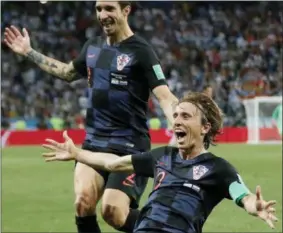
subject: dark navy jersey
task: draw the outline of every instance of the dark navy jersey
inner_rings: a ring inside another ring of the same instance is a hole
[[[147,203],[142,209],[134,232],[167,232],[173,233],[196,232],[202,232],[202,228],[207,218],[213,209],[223,198],[234,199],[238,205],[242,197],[248,193],[247,189],[238,187],[242,182],[240,177],[234,167],[225,160],[208,152],[200,155],[191,160],[183,160],[180,155],[178,149],[173,147],[161,147],[148,152],[131,156],[134,169],[137,175],[145,176],[154,178],[154,186]]]
[[[158,59],[151,46],[144,40],[136,35],[134,35],[114,46],[109,46],[103,42],[97,46],[92,39],[86,42],[78,58],[73,63],[76,70],[82,75],[88,77],[88,98],[89,100],[86,119],[86,138],[85,143],[89,146],[104,148],[108,148],[114,152],[134,153],[146,151],[150,149],[150,140],[147,122],[147,117],[148,101],[151,90],[158,86],[166,84]]]

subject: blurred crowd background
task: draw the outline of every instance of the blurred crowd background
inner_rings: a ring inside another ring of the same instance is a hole
[[[189,90],[200,91],[206,89],[212,93],[213,97],[225,113],[225,125],[232,126],[242,126],[246,125],[245,112],[242,102],[243,99],[258,96],[269,96],[273,95],[282,96],[282,53],[283,33],[282,29],[283,17],[283,3],[279,2],[159,2],[141,2],[134,10],[129,20],[132,29],[152,44],[160,58],[170,89],[179,97]],[[11,123],[17,121],[22,128],[83,128],[86,103],[86,80],[80,80],[69,84],[52,77],[21,57],[14,54],[2,44],[1,59],[1,121],[2,127],[9,127]],[[77,56],[84,43],[88,38],[100,35],[101,31],[94,14],[94,2],[48,2],[44,4],[37,2],[7,2],[2,2],[1,28],[3,33],[5,27],[11,24],[28,29],[31,37],[32,47],[48,56],[53,57],[61,61],[68,62]],[[168,127],[163,114],[156,100],[152,97],[149,102],[149,117],[160,122],[160,127]]]

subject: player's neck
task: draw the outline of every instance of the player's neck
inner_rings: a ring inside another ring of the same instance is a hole
[[[194,159],[196,157],[207,152],[207,151],[203,146],[199,147],[194,146],[194,147],[186,149],[180,149],[180,154],[183,159],[186,160]]]
[[[107,37],[107,44],[110,45],[114,45],[119,43],[125,40],[130,37],[134,34],[132,30],[130,29],[129,25],[125,25],[120,31],[115,34],[111,36]]]

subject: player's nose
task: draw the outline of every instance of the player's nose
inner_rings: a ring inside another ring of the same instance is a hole
[[[109,17],[107,11],[103,10],[99,13],[99,19],[102,21],[108,18]]]
[[[173,122],[173,126],[175,127],[179,127],[181,124],[180,118],[178,117],[176,117]]]

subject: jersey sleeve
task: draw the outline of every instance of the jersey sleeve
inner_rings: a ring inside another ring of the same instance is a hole
[[[237,170],[230,164],[226,161],[224,164],[224,168],[223,168],[221,176],[223,177],[224,185],[223,183],[225,193],[227,194],[227,198],[232,200],[238,205],[242,207],[242,203],[241,202],[242,198],[249,194],[250,192],[248,188],[246,186],[243,180]]]
[[[167,85],[165,76],[162,69],[158,58],[156,54],[151,46],[145,46],[141,52],[141,64],[143,73],[149,85],[150,90],[152,90],[156,87],[162,85]]]
[[[93,41],[92,39],[89,39],[84,45],[78,56],[73,60],[73,64],[75,69],[81,76],[86,77],[87,77],[87,73],[86,58],[87,51],[88,47]]]
[[[138,175],[148,177],[154,177],[154,174],[156,162],[158,159],[164,155],[165,147],[162,147],[151,150],[152,151],[132,155],[132,162],[134,169],[135,173]]]

